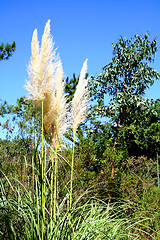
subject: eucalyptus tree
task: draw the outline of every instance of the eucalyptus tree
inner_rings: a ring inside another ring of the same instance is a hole
[[[97,100],[97,104],[93,108],[99,117],[109,117],[112,123],[112,127],[114,131],[114,141],[113,145],[115,150],[117,144],[119,133],[119,128],[122,126],[128,126],[133,123],[135,124],[140,121],[142,121],[141,116],[141,112],[143,112],[147,105],[149,100],[145,98],[145,90],[154,84],[154,80],[159,78],[160,74],[154,69],[150,65],[154,60],[158,47],[156,37],[151,42],[149,39],[149,35],[148,33],[143,36],[136,34],[134,37],[129,39],[121,37],[119,38],[117,43],[113,43],[113,56],[110,63],[104,66],[101,74],[92,78],[92,94],[93,100]],[[108,93],[110,100],[107,106],[105,99]]]
[[[144,36],[136,34],[133,38],[128,39],[121,36],[116,43],[113,43],[113,56],[110,63],[104,66],[100,75],[93,77],[91,82],[92,94],[92,100],[97,102],[93,107],[91,115],[93,119],[97,116],[99,117],[108,117],[110,121],[110,129],[112,133],[112,145],[114,150],[122,147],[125,137],[128,137],[127,141],[136,143],[135,132],[133,130],[137,124],[141,129],[141,123],[144,122],[147,115],[143,114],[148,110],[149,100],[145,98],[145,90],[153,85],[154,81],[160,77],[160,75],[150,64],[154,62],[156,52],[158,50],[156,37],[151,42],[149,39],[149,35],[147,32]],[[115,166],[114,156],[111,165],[111,192]],[[109,104],[106,104],[106,97],[108,93],[109,100]],[[123,129],[123,134],[121,134],[121,141],[118,140],[122,129]]]

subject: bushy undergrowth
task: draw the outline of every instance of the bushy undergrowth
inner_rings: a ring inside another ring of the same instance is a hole
[[[46,192],[45,217],[46,217],[44,239],[129,239],[158,239],[160,234],[159,223],[160,218],[158,205],[159,207],[160,192],[158,188],[150,186],[144,190],[142,199],[136,192],[137,186],[134,188],[131,183],[133,181],[134,175],[132,176],[129,175],[125,178],[126,186],[123,180],[120,184],[127,187],[127,191],[130,191],[130,194],[123,195],[123,202],[114,198],[112,204],[108,204],[108,200],[105,196],[103,189],[104,185],[96,184],[86,191],[82,189],[80,183],[78,191],[78,184],[74,186],[73,202],[72,209],[69,208],[69,184],[60,183],[56,205],[56,219],[53,223],[53,235],[50,234],[50,222],[51,222],[49,210],[50,194],[50,189],[49,180],[47,179]],[[1,176],[0,219],[0,231],[1,239],[37,239],[41,239],[41,220],[42,216],[41,207],[41,173],[38,169],[38,165],[27,163],[27,158],[22,167],[23,175],[23,179],[21,179],[20,171],[15,172],[15,178],[9,174],[7,175],[1,172]],[[47,178],[49,178],[50,174],[50,167],[48,164],[47,171]],[[126,179],[130,176],[130,184],[128,179]],[[126,199],[130,196],[130,200]],[[80,180],[83,182],[81,177]]]

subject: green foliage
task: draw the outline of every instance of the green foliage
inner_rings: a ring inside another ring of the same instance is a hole
[[[3,42],[0,46],[0,60],[5,60],[9,59],[12,55],[16,48],[16,43],[14,41],[10,44],[8,43],[4,45]]]
[[[3,102],[0,107],[0,115],[4,121],[4,126],[8,125],[7,126],[7,130],[5,126],[2,140],[0,138],[0,162],[1,168],[5,173],[8,172],[12,173],[14,175],[15,170],[22,167],[22,163],[24,163],[24,156],[28,155],[28,157],[33,155],[34,149],[35,148],[34,143],[34,126],[36,123],[37,129],[37,147],[39,146],[40,140],[40,134],[41,136],[40,129],[41,123],[40,116],[35,111],[31,102],[32,101],[24,100],[24,98],[19,98],[15,106],[11,105],[8,105],[6,101]]]
[[[130,156],[139,156],[144,155],[153,158],[157,157],[156,156],[158,152],[159,154],[160,144],[159,140],[160,130],[159,125],[160,115],[159,104],[160,104],[159,100],[154,101],[150,101],[148,100],[143,108],[143,110],[139,112],[137,111],[135,114],[135,118],[131,124],[121,126],[119,130],[119,138],[117,142],[117,146],[123,148],[127,148],[128,151]]]
[[[69,102],[73,99],[76,88],[77,85],[79,80],[79,75],[77,78],[74,72],[73,77],[74,78],[69,79],[69,77],[66,78],[65,83],[65,91],[67,94],[67,98],[68,96],[67,102]],[[88,75],[87,73],[86,76],[86,80],[88,76]]]
[[[137,213],[139,217],[140,216],[144,216],[152,218],[152,220],[145,223],[150,229],[150,234],[152,234],[153,229],[156,231],[157,237],[156,239],[158,239],[160,235],[160,228],[159,224],[160,218],[160,214],[159,210],[160,204],[160,190],[157,186],[156,160],[148,159],[143,156],[137,158],[133,157],[124,162],[123,163],[123,173],[121,176],[121,182],[119,188],[121,193],[121,197],[126,201],[132,201],[138,204],[137,207],[138,213],[133,212],[133,216],[136,216]]]
[[[16,43],[14,42],[12,42],[12,44],[7,43],[5,46],[3,43],[0,45],[0,60],[4,60],[9,59],[10,55],[11,57],[16,48]],[[12,130],[13,129],[9,128],[8,123],[2,124],[0,121],[0,127],[1,125],[2,129],[6,129],[10,132],[12,132]],[[0,108],[1,114],[3,109],[2,108],[1,109]],[[6,104],[5,102],[4,105]],[[1,98],[0,100],[1,102]]]
[[[148,64],[154,61],[155,54],[157,50],[157,44],[156,37],[153,41],[149,41],[149,37],[148,33],[143,36],[137,34],[132,38],[128,39],[120,37],[117,43],[113,43],[113,57],[110,63],[103,67],[103,70],[101,74],[92,78],[91,86],[92,90],[92,100],[97,103],[93,107],[91,114],[91,118],[98,117],[106,117],[110,120],[111,126],[111,133],[114,140],[113,145],[115,147],[121,148],[126,147],[130,155],[132,155],[134,151],[137,155],[146,154],[150,147],[150,142],[147,138],[147,130],[152,123],[157,123],[159,120],[159,111],[157,107],[157,103],[144,98],[145,90],[154,83],[154,80],[159,78],[160,74]],[[109,105],[106,104],[107,93],[110,98]],[[154,157],[156,150],[152,148],[152,157]],[[141,149],[143,145],[143,149]]]
[[[70,102],[73,98],[76,88],[77,85],[79,80],[79,76],[77,79],[74,73],[73,76],[72,80],[71,78],[70,80],[68,76],[65,81],[66,82],[65,87],[65,91],[68,95],[68,102]]]
[[[25,139],[28,138],[33,138],[34,134],[34,125],[35,123],[37,127],[37,131],[38,137],[40,134],[40,129],[41,125],[40,112],[39,115],[36,112],[31,101],[27,100],[26,101],[24,97],[23,98],[17,99],[17,103],[14,107],[14,105],[8,105],[6,100],[0,106],[0,115],[3,119],[7,120],[8,126],[9,124],[10,129],[12,129],[12,135],[10,135],[10,138],[21,138]]]
[[[107,111],[104,101],[104,97],[108,92],[111,97],[111,104],[109,110],[111,115],[116,112],[123,114],[121,117],[122,124],[125,120],[130,121],[132,116],[131,113],[134,114],[135,110],[140,104],[143,99],[142,98],[145,92],[145,89],[154,83],[154,79],[158,79],[160,76],[160,74],[150,67],[148,63],[154,61],[154,57],[157,50],[157,42],[155,38],[151,43],[149,40],[149,35],[140,36],[136,34],[133,39],[125,39],[121,37],[120,38],[117,43],[113,43],[114,50],[113,51],[113,57],[110,63],[104,67],[102,73],[97,77],[93,79],[94,88],[93,89],[94,99],[98,101],[100,105],[101,113],[99,112],[100,115],[104,116],[108,115],[106,109]],[[100,86],[100,91],[98,91],[98,86]],[[121,107],[123,110],[122,112]],[[119,120],[119,114],[118,117]]]

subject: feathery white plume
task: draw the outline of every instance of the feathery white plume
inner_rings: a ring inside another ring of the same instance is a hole
[[[56,135],[57,136],[59,141],[61,140],[62,136],[66,131],[69,126],[68,117],[67,119],[68,111],[68,105],[66,101],[66,95],[64,91],[65,86],[63,80],[63,73],[62,64],[60,60],[59,59],[56,72],[54,76],[55,80],[54,81],[56,84],[51,96],[50,101],[47,102],[48,106],[48,113],[45,115],[44,120],[44,124],[46,132],[48,132],[51,128],[52,136],[52,140],[55,144]]]
[[[46,24],[42,38],[41,44],[41,48],[39,50],[39,44],[37,36],[37,30],[34,31],[32,39],[31,47],[32,55],[30,63],[28,67],[28,72],[30,80],[25,86],[29,93],[28,99],[31,99],[34,103],[36,108],[40,107],[43,99],[44,105],[44,127],[46,132],[51,132],[52,144],[55,144],[55,140],[58,136],[59,141],[64,133],[65,133],[69,125],[68,118],[67,120],[68,112],[68,105],[66,100],[65,87],[63,80],[63,73],[62,64],[60,60],[58,55],[56,55],[56,50],[54,50],[54,44],[53,39],[50,33],[50,20],[48,20]],[[80,75],[79,81],[71,105],[71,115],[73,127],[73,131],[75,132],[78,126],[85,118],[85,113],[87,109],[87,103],[89,99],[89,94],[87,86],[88,82],[88,79],[86,79],[87,67],[87,59],[83,65]]]
[[[59,60],[57,55],[56,57],[56,49],[54,49],[54,44],[53,39],[50,33],[50,20],[48,20],[46,24],[42,38],[41,44],[40,59],[40,70],[39,75],[40,73],[40,79],[43,79],[44,83],[44,92],[52,91],[53,86],[54,84],[53,80],[53,75],[55,74],[57,66],[58,60]]]
[[[25,86],[26,90],[28,91],[29,95],[27,98],[27,99],[31,99],[31,100],[35,101],[42,98],[41,93],[39,90],[40,89],[39,82],[39,44],[37,34],[37,28],[33,33],[31,45],[31,52],[32,54],[30,62],[28,68],[28,73],[30,80],[29,82],[28,80]]]
[[[85,114],[87,110],[87,105],[89,98],[89,92],[87,87],[88,83],[88,79],[86,79],[87,67],[87,63],[88,59],[86,59],[81,70],[81,71],[78,84],[75,92],[74,97],[72,101],[71,108],[71,112],[73,128],[74,133],[78,127],[78,126],[81,122],[85,120]]]
[[[27,99],[31,99],[34,103],[35,107],[39,107],[41,105],[41,101],[45,99],[47,94],[52,91],[54,83],[54,79],[53,76],[56,70],[57,66],[58,58],[56,55],[56,50],[53,50],[54,46],[54,43],[50,33],[50,20],[48,20],[46,24],[42,38],[41,47],[41,49],[39,49],[39,45],[37,35],[37,30],[34,31],[31,45],[32,55],[30,63],[28,67],[28,71],[29,77],[30,79],[25,86],[26,89],[29,93],[29,97],[28,95]]]

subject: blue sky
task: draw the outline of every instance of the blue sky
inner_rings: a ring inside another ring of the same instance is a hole
[[[38,31],[39,42],[41,38],[47,20],[51,19],[51,34],[52,34],[63,64],[64,74],[71,77],[73,73],[79,74],[84,60],[88,57],[88,71],[89,75],[99,74],[103,66],[110,62],[112,55],[112,41],[116,42],[120,35],[124,37],[130,38],[138,31],[139,34],[144,34],[149,31],[151,40],[157,36],[158,46],[160,48],[160,0],[136,0],[132,1],[122,0],[101,0],[97,1],[93,0],[29,0],[25,1],[21,0],[9,1],[2,0],[0,6],[1,10],[0,19],[0,43],[3,43],[15,41],[17,46],[14,56],[7,61],[0,61],[0,99],[6,100],[11,104],[15,104],[17,99],[27,94],[24,88],[25,81],[28,77],[26,67],[29,62],[31,52],[30,48],[31,44],[32,34],[36,27]],[[160,81],[157,81],[146,93],[147,97],[155,99],[160,97],[159,91],[160,87]],[[160,50],[159,48],[153,67],[160,72]]]

